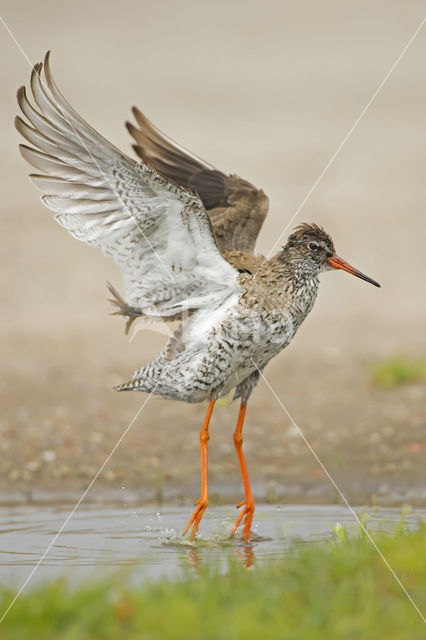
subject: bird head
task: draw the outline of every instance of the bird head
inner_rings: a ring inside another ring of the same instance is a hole
[[[381,287],[379,283],[364,274],[341,258],[336,254],[333,241],[323,228],[315,224],[302,223],[296,227],[288,239],[287,244],[283,247],[283,251],[286,261],[298,263],[301,268],[302,264],[304,271],[316,275],[323,271],[334,269],[341,269],[378,287]]]

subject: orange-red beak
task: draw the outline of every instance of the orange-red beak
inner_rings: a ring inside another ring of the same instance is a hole
[[[372,284],[377,287],[381,286],[379,283],[367,276],[336,255],[326,258],[330,266],[336,269],[340,269],[345,271]]]

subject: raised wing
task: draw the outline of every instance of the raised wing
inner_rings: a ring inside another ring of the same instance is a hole
[[[233,250],[244,251],[250,253],[254,252],[256,240],[268,210],[269,201],[263,191],[257,189],[250,183],[235,175],[226,175],[212,166],[181,147],[158,130],[135,106],[133,112],[139,129],[127,121],[126,126],[137,143],[132,146],[140,158],[154,168],[162,175],[175,183],[193,191],[199,195],[207,211],[213,226],[217,243],[222,253]]]
[[[86,123],[61,95],[51,77],[48,53],[43,64],[35,65],[31,77],[31,89],[35,107],[28,101],[24,86],[18,90],[18,103],[29,124],[17,116],[16,127],[32,146],[20,145],[22,156],[43,174],[30,174],[31,181],[43,192],[42,202],[56,214],[54,218],[76,238],[101,249],[106,256],[111,256],[122,269],[126,304],[134,310],[150,316],[176,317],[186,310],[193,310],[214,304],[238,289],[237,271],[223,259],[215,243],[209,219],[199,198],[161,176],[147,164],[136,162],[123,154]]]

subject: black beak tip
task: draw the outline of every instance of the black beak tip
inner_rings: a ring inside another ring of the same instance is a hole
[[[367,280],[376,287],[381,288],[381,284],[374,280],[370,278]]]
[[[367,276],[361,279],[364,279],[369,283],[378,288],[381,288],[381,286],[378,282]]]

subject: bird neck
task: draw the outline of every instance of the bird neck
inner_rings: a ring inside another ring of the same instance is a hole
[[[306,267],[306,262],[298,260],[283,260],[280,253],[264,262],[256,274],[247,278],[245,299],[250,300],[250,306],[259,306],[265,308],[281,310],[290,313],[295,316],[299,316],[303,319],[311,309],[315,301],[318,289],[319,281],[317,272]]]
[[[263,278],[275,283],[277,287],[289,294],[294,294],[301,290],[309,290],[316,291],[319,284],[318,271],[315,266],[305,260],[294,257],[289,258],[283,251],[265,262],[264,268],[260,270],[259,275]]]

